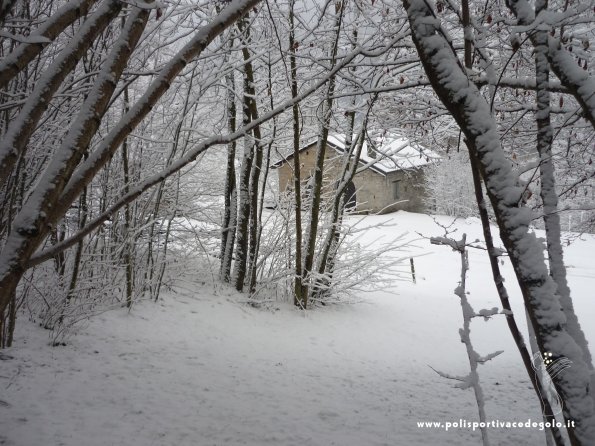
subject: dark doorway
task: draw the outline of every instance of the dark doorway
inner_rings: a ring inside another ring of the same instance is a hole
[[[349,181],[345,189],[345,195],[344,199],[345,205],[345,209],[351,211],[355,210],[357,204],[356,195],[356,189],[353,181]]]

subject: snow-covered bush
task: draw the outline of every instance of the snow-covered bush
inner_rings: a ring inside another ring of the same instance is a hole
[[[474,193],[472,174],[468,154],[465,149],[457,151],[451,151],[443,155],[440,162],[426,167],[425,172],[425,178],[427,194],[427,205],[434,213],[465,218],[478,215],[477,206]]]
[[[410,274],[407,248],[400,235],[383,243],[383,249],[371,251],[368,247],[371,242],[365,238],[374,233],[373,227],[361,217],[347,213],[338,224],[336,242],[336,253],[323,273],[319,273],[319,264],[323,246],[331,225],[331,212],[323,212],[316,244],[313,274],[306,280],[309,287],[318,289],[309,300],[314,303],[346,302],[356,297],[356,292],[373,289],[381,289],[394,285],[394,281]],[[253,296],[254,302],[265,302],[270,300],[292,302],[294,298],[293,287],[295,264],[295,245],[296,231],[292,195],[283,193],[275,210],[266,210],[263,219],[263,230],[261,235],[259,261],[257,268],[257,287]],[[393,276],[387,272],[397,270]],[[403,265],[402,269],[394,266]],[[308,212],[302,213],[304,218]]]

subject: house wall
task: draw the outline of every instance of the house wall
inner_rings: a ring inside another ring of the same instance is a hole
[[[356,175],[354,182],[356,186],[356,193],[358,204],[358,210],[361,212],[375,212],[380,213],[393,212],[399,210],[403,210],[411,212],[426,212],[425,198],[424,175],[423,169],[393,172],[385,176],[376,173],[369,169]],[[399,191],[398,198],[394,196],[394,182],[399,182]]]
[[[424,202],[425,194],[423,169],[393,172],[385,176],[370,169],[366,169],[356,175],[353,181],[356,188],[357,212],[368,213],[383,213],[404,210],[412,212],[426,212],[426,207]],[[335,177],[337,178],[342,159],[334,150],[327,150],[325,163],[323,187],[327,190],[333,189]],[[315,143],[300,153],[301,174],[302,182],[313,175],[316,155],[316,145]],[[283,192],[293,186],[293,159],[277,168],[279,180],[279,191]],[[394,181],[399,181],[399,198],[394,198]]]
[[[300,178],[303,182],[314,174],[316,159],[316,143],[312,143],[308,148],[300,152]],[[279,192],[284,192],[289,188],[293,187],[293,159],[290,159],[289,162],[285,162],[278,168],[279,188]],[[339,165],[339,158],[334,150],[326,150],[325,155],[324,183],[328,183],[337,177],[337,169]]]

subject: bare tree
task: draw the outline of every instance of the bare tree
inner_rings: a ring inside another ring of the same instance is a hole
[[[469,148],[474,151],[499,225],[501,238],[510,256],[539,345],[543,352],[552,352],[557,356],[565,356],[574,362],[572,370],[568,370],[564,377],[555,377],[554,382],[565,402],[564,418],[576,421],[576,429],[569,429],[570,441],[576,445],[591,444],[595,439],[595,413],[593,401],[588,392],[590,381],[589,367],[577,343],[566,329],[566,321],[559,302],[554,282],[549,275],[539,241],[528,230],[531,215],[521,202],[522,189],[516,186],[517,182],[504,156],[495,121],[491,113],[490,106],[481,95],[477,87],[469,78],[456,53],[447,39],[434,12],[426,2],[416,1],[403,1],[408,14],[413,41],[433,89],[457,122],[469,143]]]
[[[83,155],[96,133],[102,118],[109,106],[120,75],[125,68],[146,25],[150,9],[132,7],[126,24],[94,86],[94,92],[88,95],[79,117],[74,121],[62,146],[57,150],[41,178],[21,210],[14,218],[11,231],[0,255],[0,313],[4,312],[11,299],[32,255],[86,187],[107,163],[132,131],[147,115],[153,106],[168,89],[172,81],[189,62],[196,58],[220,33],[257,4],[257,0],[237,0],[232,2],[208,24],[199,29],[192,40],[166,64],[157,79],[150,84],[145,93],[123,116],[86,160],[81,161]],[[4,138],[1,162],[4,182],[14,166],[18,155],[24,153],[27,138],[44,111],[48,100],[53,94],[65,78],[56,65],[55,74],[46,75],[47,88],[32,96],[30,105],[24,107],[12,124],[15,130],[8,130],[9,138]],[[76,37],[60,57],[69,66],[63,72],[68,73],[100,30],[114,20],[121,6],[121,2],[105,1],[92,16],[85,21]],[[21,132],[30,132],[26,137],[19,136]],[[17,148],[13,150],[12,143],[17,144]]]

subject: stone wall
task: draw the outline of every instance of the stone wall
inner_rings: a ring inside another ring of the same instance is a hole
[[[412,212],[426,212],[425,198],[424,177],[423,170],[397,171],[384,176],[371,170],[371,168],[357,174],[354,180],[358,205],[357,209],[359,212],[382,213],[404,210]],[[395,195],[395,182],[398,182],[398,195]]]
[[[412,212],[426,212],[425,198],[424,174],[422,169],[406,171],[399,171],[390,173],[386,176],[370,169],[366,169],[356,175],[353,181],[356,189],[357,212],[366,213],[383,213],[404,210]],[[323,190],[329,192],[333,189],[343,158],[333,150],[326,150]],[[316,143],[300,152],[301,178],[303,182],[313,175],[316,155]],[[290,158],[289,162],[285,162],[277,169],[279,181],[279,191],[284,192],[293,186],[293,160]],[[398,191],[398,197],[395,197],[395,182],[399,182]]]
[[[300,177],[303,182],[309,178],[314,175],[316,159],[316,143],[312,143],[308,148],[300,152]],[[280,192],[286,191],[289,188],[293,187],[293,157],[288,162],[284,162],[278,169],[279,187]],[[325,154],[325,164],[324,173],[325,183],[328,183],[337,177],[337,169],[339,165],[339,157],[334,150],[327,150]]]

